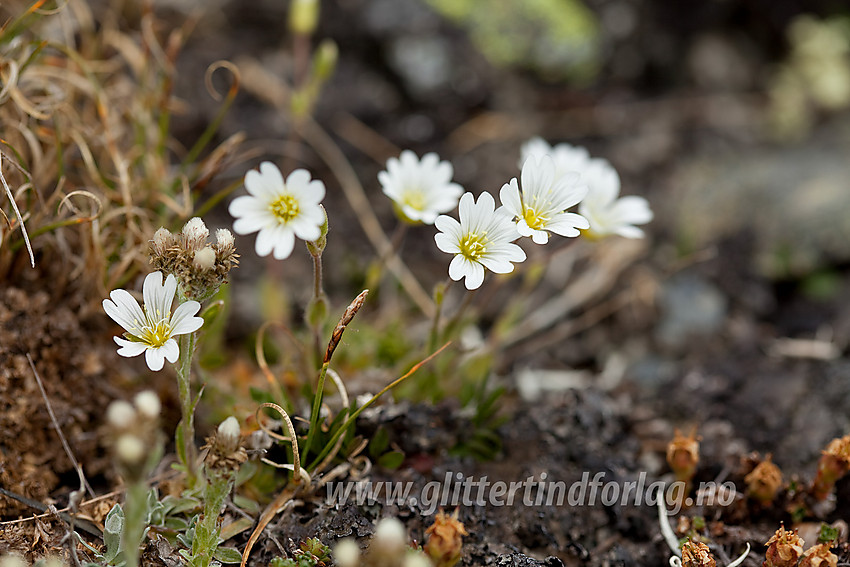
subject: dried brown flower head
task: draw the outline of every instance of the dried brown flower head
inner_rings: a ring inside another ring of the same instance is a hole
[[[765,544],[768,548],[766,552],[766,557],[763,567],[794,567],[797,563],[803,553],[804,540],[800,538],[796,530],[792,531],[786,531],[782,525]]]
[[[682,545],[682,567],[716,567],[715,559],[712,556],[707,545],[701,542],[695,542],[688,540]]]
[[[804,553],[801,561],[798,567],[837,567],[838,557],[830,551],[830,546],[827,544],[820,544],[810,548]]]
[[[694,475],[699,461],[699,439],[696,435],[695,427],[686,438],[678,429],[675,430],[674,437],[667,447],[666,459],[677,480],[682,481],[689,482]]]
[[[440,511],[436,516],[433,524],[425,532],[427,540],[423,550],[433,560],[435,567],[452,567],[460,561],[462,544],[462,536],[468,535],[463,523],[458,520],[458,511],[455,511],[451,516]]]
[[[782,473],[778,466],[771,462],[771,456],[768,455],[765,460],[759,463],[745,478],[748,494],[753,498],[762,504],[766,505],[772,502],[782,485]]]
[[[836,482],[850,471],[850,434],[841,438],[833,439],[822,453],[818,466],[817,474],[812,487],[812,495],[818,500],[823,500],[827,498]]]

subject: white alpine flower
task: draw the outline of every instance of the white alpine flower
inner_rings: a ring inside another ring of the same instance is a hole
[[[172,314],[171,308],[177,287],[177,280],[170,273],[163,284],[161,272],[152,272],[145,278],[143,286],[144,311],[128,291],[121,289],[110,292],[110,299],[104,299],[102,305],[107,315],[126,330],[126,338],[114,337],[115,342],[119,345],[118,354],[127,357],[138,356],[144,352],[148,367],[155,372],[163,368],[165,359],[174,364],[179,356],[179,348],[174,336],[195,332],[203,325],[204,320],[196,315],[200,309],[200,303],[192,300],[181,303]]]
[[[294,249],[295,236],[309,242],[317,240],[321,234],[320,228],[326,219],[319,204],[325,195],[325,186],[320,180],[311,180],[311,174],[303,169],[296,169],[289,174],[285,182],[279,169],[272,162],[262,162],[258,171],[252,170],[245,175],[244,183],[249,195],[237,197],[230,203],[229,213],[236,218],[233,227],[235,232],[242,235],[258,232],[255,245],[256,252],[260,257],[273,253],[274,259],[286,259]]]
[[[520,193],[516,177],[502,186],[500,193],[500,199],[505,209],[518,220],[516,228],[520,236],[531,237],[536,244],[547,244],[551,232],[567,237],[579,237],[579,229],[588,229],[589,223],[583,216],[564,211],[580,202],[587,193],[587,187],[581,183],[581,175],[576,172],[569,172],[556,176],[553,160],[547,155],[538,156],[532,155],[524,164],[521,171],[522,193]]]
[[[445,213],[455,208],[463,191],[461,186],[450,181],[453,175],[453,166],[447,161],[441,161],[436,153],[428,153],[419,160],[414,152],[405,149],[398,158],[390,158],[387,162],[387,169],[378,173],[378,178],[383,188],[383,192],[395,202],[397,214],[405,221],[433,224],[440,213]]]
[[[589,191],[579,207],[579,211],[590,223],[589,233],[594,236],[605,236],[613,234],[628,238],[643,238],[644,231],[633,225],[649,223],[654,216],[646,199],[638,196],[629,196],[618,198],[620,190],[620,179],[615,169],[605,159],[593,159],[583,171],[582,181],[588,185]]]
[[[517,245],[511,242],[517,238],[515,225],[503,207],[496,209],[494,198],[487,192],[481,193],[476,204],[472,194],[467,192],[460,198],[459,207],[460,222],[447,215],[438,216],[434,224],[441,232],[435,235],[435,243],[441,251],[455,255],[449,266],[449,274],[452,280],[458,281],[465,277],[465,287],[470,290],[480,287],[483,281],[485,267],[495,273],[509,273],[515,268],[511,262],[523,262],[526,258],[526,253]]]
[[[582,172],[587,166],[591,159],[587,150],[580,146],[573,146],[566,143],[562,143],[552,146],[540,137],[534,137],[523,144],[520,151],[521,155],[518,167],[521,169],[530,157],[550,156],[555,166],[555,175],[559,177],[570,172]]]

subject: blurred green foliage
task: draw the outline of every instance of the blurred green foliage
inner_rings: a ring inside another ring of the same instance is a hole
[[[547,80],[567,80],[578,83],[586,83],[593,79],[598,71],[600,55],[599,24],[594,14],[579,0],[503,0],[496,2],[489,0],[426,0],[434,9],[466,30],[475,46],[495,65],[531,68]]]

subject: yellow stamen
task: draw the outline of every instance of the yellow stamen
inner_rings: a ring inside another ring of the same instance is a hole
[[[467,258],[474,261],[478,260],[483,256],[486,251],[486,241],[483,235],[479,235],[472,233],[468,233],[460,243],[460,253]]]
[[[283,223],[287,223],[297,216],[300,210],[298,202],[295,197],[289,194],[284,194],[271,203],[269,207],[272,213]]]

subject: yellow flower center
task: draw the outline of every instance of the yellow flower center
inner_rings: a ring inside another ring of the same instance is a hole
[[[170,325],[168,319],[162,319],[153,326],[146,325],[142,327],[138,339],[142,342],[154,348],[162,347],[172,336],[172,330]]]
[[[300,210],[298,202],[295,197],[289,194],[284,194],[271,203],[269,207],[272,213],[283,223],[287,223],[293,219],[298,215]]]
[[[541,215],[531,208],[526,208],[524,211],[523,218],[529,227],[536,230],[540,230],[544,228],[549,219],[545,216]]]
[[[421,211],[425,208],[426,202],[425,197],[422,191],[418,189],[408,189],[403,192],[402,197],[403,203],[415,210]]]
[[[486,253],[486,241],[484,235],[479,235],[472,233],[468,233],[461,241],[459,246],[461,254],[472,261],[477,261]]]

